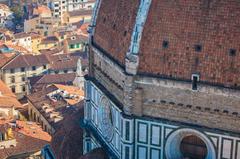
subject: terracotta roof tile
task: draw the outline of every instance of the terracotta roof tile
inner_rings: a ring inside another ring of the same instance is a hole
[[[41,90],[44,86],[52,84],[58,84],[69,85],[73,85],[73,82],[76,76],[76,74],[74,73],[69,73],[65,74],[48,74],[41,76],[37,76],[29,78],[30,84],[34,92],[36,90]]]
[[[29,33],[22,32],[14,34],[14,37],[17,39],[29,37],[31,37],[31,35]]]
[[[3,67],[3,69],[8,69],[24,67],[39,66],[45,65],[50,63],[49,62],[48,59],[46,55],[19,55],[10,62]]]
[[[0,52],[0,68],[6,64],[16,56],[16,54],[15,53],[1,54]]]
[[[47,54],[54,55],[63,54],[64,53],[64,49],[62,48],[55,47],[53,48],[40,50],[40,53],[43,54]]]
[[[54,87],[55,85],[58,89],[63,90],[73,95],[75,95],[79,97],[80,98],[70,99],[66,98],[65,100],[71,105],[74,105],[78,103],[82,100],[83,100],[84,96],[84,91],[80,89],[77,87],[73,86],[69,86],[58,84],[54,84]]]
[[[125,62],[125,57],[130,45],[131,37],[133,30],[140,1],[138,0],[133,0],[129,1],[125,0],[126,1],[108,0],[103,0],[100,7],[98,16],[97,17],[96,27],[93,41],[98,45],[117,61],[123,65]]]
[[[68,36],[67,41],[69,45],[74,44],[87,42],[88,38],[87,36],[79,35],[73,35],[69,37]]]
[[[74,79],[76,76],[76,74],[74,73],[68,73],[64,74],[47,74],[42,76],[38,76],[29,78],[30,80],[38,78],[34,83],[35,84],[53,84],[51,83],[58,84],[64,84],[71,83]]]
[[[51,14],[51,11],[47,6],[41,5],[33,9],[35,10],[37,14],[42,14],[47,13]]]
[[[0,154],[1,158],[4,158],[9,157],[15,155],[21,154],[29,152],[33,152],[41,150],[43,146],[44,146],[50,143],[51,139],[50,135],[46,132],[44,132],[40,126],[35,123],[23,121],[16,121],[17,127],[18,128],[13,128],[13,135],[17,142],[16,147],[13,147],[4,149],[0,149]],[[4,123],[0,122],[0,124],[8,124],[10,123],[5,121]],[[0,127],[4,126],[5,125],[0,125]]]
[[[21,46],[17,45],[10,44],[6,44],[7,47],[12,49],[16,52],[20,52],[24,54],[31,54],[31,52],[28,52],[30,51],[25,48]]]
[[[140,45],[138,74],[142,74],[173,79],[180,80],[190,81],[192,74],[196,73],[200,75],[200,82],[221,86],[240,89],[240,32],[238,28],[240,28],[240,4],[238,0],[209,1],[208,6],[202,1],[180,1],[173,3],[167,0],[163,1],[156,0],[152,0],[151,4],[144,27]],[[133,27],[135,23],[137,10],[139,7],[139,0],[124,1],[102,0],[96,24],[96,28],[93,40],[94,44],[104,51],[124,66],[126,54],[129,48]]]
[[[31,39],[35,39],[42,38],[44,37],[36,33],[32,32],[29,34],[31,35]]]
[[[17,108],[23,108],[23,107],[19,101],[17,99],[15,94],[11,92],[11,91],[0,79],[0,107],[3,108],[7,108],[5,107],[10,108],[12,107]]]
[[[203,2],[189,2],[170,3],[166,1],[153,0],[145,26],[142,38],[140,52],[140,61],[139,72],[146,73],[157,74],[171,78],[190,80],[193,73],[199,73],[200,77],[200,81],[221,85],[240,88],[240,58],[239,54],[240,46],[240,33],[236,26],[240,27],[240,4],[238,0],[229,1],[225,0],[217,2],[209,2],[209,7],[205,6]],[[236,49],[236,56],[230,56],[230,49]],[[168,41],[168,48],[164,49],[163,46],[163,41]],[[197,44],[202,48],[199,52],[196,48]],[[217,12],[221,9],[221,13]],[[220,18],[224,15],[224,19]]]
[[[53,83],[53,85],[50,85],[46,86],[41,90],[35,92],[27,96],[27,98],[32,104],[35,108],[39,110],[47,121],[56,129],[60,127],[61,126],[59,121],[55,122],[50,118],[49,113],[56,112],[60,118],[64,119],[67,115],[68,116],[73,112],[79,109],[79,107],[81,104],[83,100],[83,98],[77,94],[73,92],[73,94],[70,94],[63,90],[68,89],[69,89],[69,91],[73,90],[72,86],[62,86],[62,88],[62,89],[57,88],[61,86],[56,87]],[[43,106],[44,106],[47,105],[48,107],[53,109],[51,112],[47,113],[43,111]],[[57,92],[59,91],[64,91],[62,92]],[[63,93],[65,94],[60,94]]]
[[[51,141],[51,146],[55,155],[56,159],[68,158],[75,159],[79,159],[83,152],[83,146],[82,148],[83,142],[83,131],[79,125],[79,119],[82,118],[83,118],[83,102],[81,108],[77,111],[68,116],[62,121],[61,120],[61,125],[62,125],[56,132],[53,136],[52,143]]]
[[[48,56],[50,63],[51,61],[50,68],[52,70],[57,70],[72,69],[76,69],[77,67],[77,62],[80,57],[81,56],[73,56],[70,54],[62,54],[60,55]]]
[[[55,36],[50,36],[44,39],[42,39],[41,44],[55,43],[59,41],[57,37]]]
[[[92,10],[76,10],[78,11],[73,11],[69,12],[70,17],[79,16],[88,15],[92,15]]]
[[[87,31],[90,24],[91,23],[84,23],[84,24],[79,27],[81,28],[79,28],[82,34],[87,35],[88,35],[88,31]]]

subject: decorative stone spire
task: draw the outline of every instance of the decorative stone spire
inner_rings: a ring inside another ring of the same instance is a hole
[[[82,66],[81,59],[80,57],[77,63],[77,66],[76,77],[73,82],[74,84],[75,85],[80,88],[83,89],[84,89],[84,75],[82,70]]]

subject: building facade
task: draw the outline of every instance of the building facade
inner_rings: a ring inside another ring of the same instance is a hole
[[[239,51],[239,33],[236,27],[240,26],[239,14],[240,4],[237,0],[231,1],[188,1],[140,0],[125,1],[101,0],[96,2],[90,30],[89,75],[85,77],[85,103],[84,126],[85,130],[84,139],[84,152],[86,153],[97,147],[103,147],[108,151],[110,158],[133,159],[178,159],[182,158],[207,159],[240,159],[240,131],[239,126],[240,102]]]
[[[68,10],[69,12],[81,9],[93,9],[95,4],[95,0],[68,0]]]
[[[64,17],[63,15],[68,12],[70,12],[82,10],[91,10],[93,9],[95,4],[95,0],[59,0],[50,0],[48,4],[49,8],[51,8],[52,12],[52,16],[55,18],[60,19],[61,22],[64,23]]]
[[[18,54],[12,59],[8,62],[6,63],[0,68],[1,72],[1,79],[11,90],[17,96],[18,100],[29,93],[28,83],[27,78],[40,75],[45,74],[48,72],[49,62],[46,56],[44,55],[24,55]]]
[[[22,104],[17,100],[17,98],[5,84],[0,80],[0,103],[1,101],[0,108],[0,120],[5,119],[5,120],[8,119],[12,118],[13,119],[19,119],[20,117],[20,112],[18,110],[23,108]]]
[[[0,26],[4,28],[12,28],[14,24],[13,23],[12,21],[14,17],[13,14],[13,13],[8,6],[4,4],[0,4]]]
[[[27,33],[21,32],[23,33],[18,33],[14,35],[15,38],[13,42],[16,46],[17,45],[21,46],[31,52],[32,50],[32,46],[31,35]]]

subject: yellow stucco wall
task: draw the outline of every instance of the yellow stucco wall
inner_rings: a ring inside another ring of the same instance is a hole
[[[32,52],[35,54],[40,54],[39,50],[40,50],[39,46],[41,42],[41,38],[36,38],[32,39]]]

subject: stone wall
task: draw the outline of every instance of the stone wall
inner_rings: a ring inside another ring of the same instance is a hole
[[[170,120],[192,124],[194,124],[200,126],[205,126],[209,128],[217,128],[223,130],[227,130],[231,131],[238,132],[240,131],[239,125],[240,125],[239,117],[234,116],[223,113],[213,112],[207,110],[203,110],[193,109],[187,107],[175,105],[167,104],[145,103],[143,107],[143,111],[144,115],[149,116],[157,117]]]
[[[120,101],[123,101],[123,91],[125,76],[122,69],[115,64],[100,52],[96,49],[93,48],[93,63],[92,61],[93,76],[110,92]]]
[[[110,76],[110,78],[115,81],[118,86],[122,88],[124,87],[124,83],[125,77],[124,70],[121,68],[107,57],[99,51],[97,49],[93,49],[94,51],[94,55],[93,59],[95,68],[97,68],[103,71],[106,75]]]
[[[143,107],[143,115],[162,118],[194,124],[204,126],[230,130],[236,131],[240,131],[239,127],[240,121],[239,122],[240,114],[240,92],[235,90],[228,89],[203,85],[198,85],[199,89],[196,91],[191,90],[191,83],[176,81],[166,80],[154,78],[139,77],[134,83],[137,83],[137,87],[142,88],[143,94]]]

